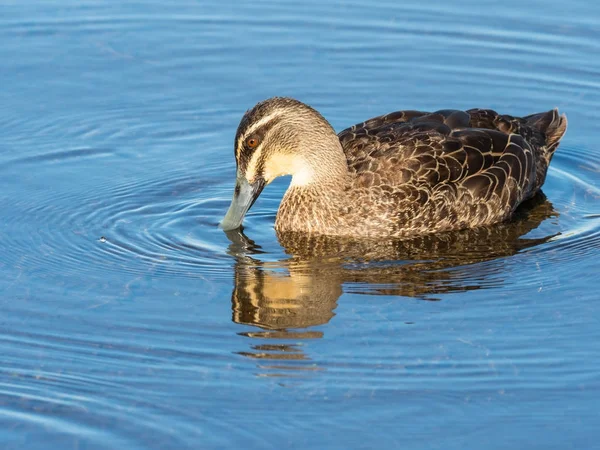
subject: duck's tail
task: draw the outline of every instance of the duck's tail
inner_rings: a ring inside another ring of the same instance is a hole
[[[549,164],[559,144],[567,129],[567,118],[565,114],[559,114],[557,107],[553,110],[524,117],[527,123],[541,134],[538,138],[537,145],[534,145],[534,150],[537,154],[536,161],[536,177],[532,191],[532,195],[539,191],[545,180]]]
[[[559,144],[566,131],[568,122],[565,114],[559,114],[558,107],[548,112],[534,114],[524,117],[528,124],[543,133],[545,137],[546,156],[549,161]]]

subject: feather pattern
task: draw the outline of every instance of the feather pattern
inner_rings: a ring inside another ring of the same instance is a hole
[[[316,174],[336,174],[328,176],[315,177],[315,181],[302,186],[291,186],[285,194],[278,212],[275,226],[278,231],[299,231],[330,235],[409,237],[420,234],[488,225],[509,219],[520,203],[534,196],[542,186],[553,154],[566,130],[567,120],[555,110],[522,118],[499,114],[489,109],[455,110],[442,110],[434,112],[399,111],[373,118],[344,130],[338,134],[339,144],[321,145],[333,131],[327,122],[313,109],[295,100],[274,98],[260,104],[260,110],[273,115],[276,110],[278,124],[269,123],[271,127],[288,131],[290,143],[278,145],[273,140],[265,144],[265,162],[263,166],[268,167],[268,156],[282,148],[285,155],[300,154]],[[327,171],[327,167],[341,164],[333,157],[338,151],[343,153],[343,171]],[[246,127],[259,119],[250,110],[245,117]],[[237,166],[244,165],[244,153],[242,149]],[[300,127],[302,131],[290,132],[290,126]],[[310,145],[294,144],[296,140]],[[324,139],[311,139],[311,134]],[[291,120],[286,122],[286,110]],[[309,120],[314,111],[315,121]]]

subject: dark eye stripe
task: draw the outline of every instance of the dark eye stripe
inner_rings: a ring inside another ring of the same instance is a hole
[[[252,160],[254,154],[255,154],[254,149],[246,149],[245,147],[242,151],[238,160],[239,168],[243,174],[245,173],[251,160]],[[265,156],[262,152],[258,157],[259,159],[257,160],[255,169],[257,174],[262,174],[264,170],[264,160]]]
[[[264,140],[265,136],[271,128],[273,128],[279,120],[279,117],[274,117],[273,119],[267,122],[257,129],[252,132],[252,136],[256,136],[259,140],[259,146]],[[245,124],[243,120],[238,129],[235,140],[236,146],[241,136],[244,136],[244,140],[243,144],[245,145],[245,140],[251,136],[245,136],[246,131],[250,128],[255,121]]]

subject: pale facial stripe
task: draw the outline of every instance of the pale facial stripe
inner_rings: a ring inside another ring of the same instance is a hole
[[[246,179],[251,183],[255,181],[254,179],[256,175],[257,168],[261,155],[261,150],[259,149],[255,151],[255,152],[252,156],[251,160],[249,162],[245,172]]]
[[[282,115],[282,111],[275,111],[269,115],[264,117],[258,121],[254,123],[251,127],[248,128],[244,134],[244,138],[250,135],[256,131],[256,130],[272,120]]]

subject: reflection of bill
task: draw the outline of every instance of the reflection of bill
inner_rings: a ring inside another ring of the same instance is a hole
[[[265,331],[243,333],[252,338],[302,339],[322,337],[321,330],[299,330],[326,324],[333,317],[337,302],[343,291],[376,295],[395,295],[434,300],[441,294],[484,288],[501,285],[507,276],[503,264],[475,264],[513,255],[520,251],[546,242],[553,236],[523,237],[536,228],[546,219],[557,214],[542,194],[521,206],[515,220],[495,226],[419,237],[411,240],[358,240],[310,236],[305,234],[279,234],[278,239],[290,257],[278,262],[262,262],[255,243],[238,231],[227,233],[232,242],[229,251],[236,259],[232,300],[233,322],[260,327]],[[254,352],[242,352],[247,356],[259,359],[307,359],[297,346],[260,345],[253,346]]]

